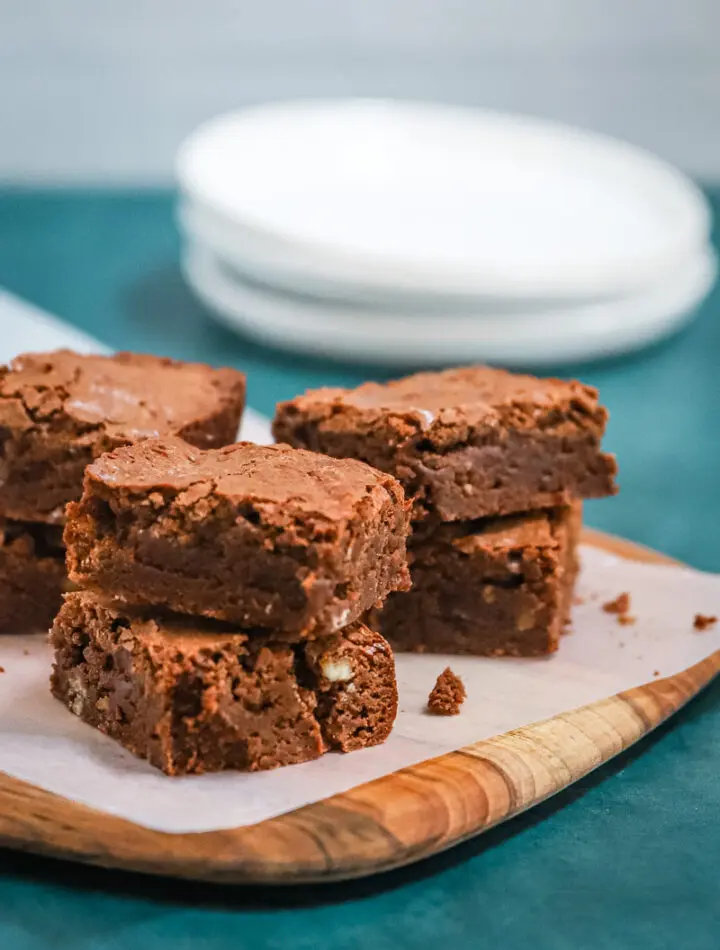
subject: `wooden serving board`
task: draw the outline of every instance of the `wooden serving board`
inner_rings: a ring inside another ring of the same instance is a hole
[[[194,834],[168,834],[150,830],[100,812],[0,773],[0,845],[102,866],[187,878],[229,883],[303,883],[360,877],[415,862],[489,829],[555,794],[632,745],[686,704],[720,671],[720,651],[682,673],[655,681],[542,722],[530,725],[415,765],[323,801],[249,827]],[[586,531],[584,541],[625,557],[646,562],[667,562],[667,558],[622,540]]]

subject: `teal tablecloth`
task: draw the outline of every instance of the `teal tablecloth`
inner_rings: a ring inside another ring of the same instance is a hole
[[[242,889],[224,890],[90,870],[0,851],[0,949],[5,950],[118,950],[327,948],[355,950],[434,946],[548,950],[647,948],[655,950],[716,950],[720,945],[720,907],[717,866],[720,843],[720,683],[647,742],[546,805],[492,833],[419,866],[365,882],[295,890]],[[114,345],[237,365],[249,372],[249,402],[269,414],[275,402],[311,385],[356,382],[376,374],[373,370],[282,355],[241,340],[211,323],[186,291],[179,273],[171,197],[165,193],[0,193],[0,283]],[[588,505],[588,522],[645,543],[702,568],[720,571],[720,292],[715,291],[692,326],[674,340],[636,357],[570,370],[600,388],[613,416],[607,444],[620,456],[623,492],[617,499]],[[713,194],[716,213],[720,210],[720,191]]]

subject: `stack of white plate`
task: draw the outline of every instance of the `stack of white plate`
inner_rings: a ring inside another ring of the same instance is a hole
[[[184,237],[183,266],[190,285],[218,319],[244,333],[283,348],[349,359],[407,365],[483,361],[532,366],[619,354],[663,337],[688,320],[715,280],[716,262],[709,244],[710,212],[702,194],[682,173],[635,147],[582,131],[534,119],[427,104],[358,100],[275,103],[224,116],[202,126],[183,144],[177,164],[180,187],[179,222]]]

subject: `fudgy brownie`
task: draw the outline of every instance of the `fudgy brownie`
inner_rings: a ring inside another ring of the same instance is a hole
[[[69,506],[65,538],[70,576],[79,586],[102,591],[127,602],[160,605],[182,613],[195,614],[271,630],[282,640],[321,636],[345,627],[391,591],[409,587],[406,551],[409,509],[397,480],[355,460],[338,460],[285,446],[260,446],[244,443],[204,452],[176,439],[142,441],[107,454],[88,467],[82,501]]]
[[[470,523],[447,523],[411,540],[409,551],[413,586],[409,593],[391,595],[382,611],[374,613],[369,620],[374,629],[380,630],[396,650],[454,654],[533,656],[554,652],[570,613],[573,589],[577,571],[576,549],[581,525],[581,505]]]
[[[447,666],[442,673],[438,676],[435,684],[428,697],[428,711],[435,715],[451,716],[459,714],[461,707],[467,697],[466,690],[462,679]]]
[[[414,502],[413,519],[431,516],[440,521],[466,520],[565,505],[577,498],[599,497],[615,493],[616,460],[599,449],[608,416],[595,390],[579,383],[517,375],[485,366],[419,374],[385,384],[367,383],[353,390],[323,389],[309,392],[278,406],[273,427],[277,440],[337,457],[358,458],[398,478]]]
[[[349,751],[381,743],[389,736],[397,711],[397,692],[392,651],[382,637],[358,623],[326,639],[296,645],[272,643],[267,637],[245,634],[221,623],[190,618],[154,619],[131,608],[110,604],[87,592],[69,593],[50,633],[56,657],[50,685],[54,694],[75,714],[169,774],[196,773],[232,769],[253,771],[308,761],[329,750]]]
[[[216,447],[235,441],[244,404],[245,375],[231,369],[216,369],[201,364],[183,363],[148,355],[120,353],[113,356],[81,355],[64,350],[49,353],[21,355],[0,371],[0,515],[18,520],[62,523],[66,503],[81,496],[84,467],[102,453],[126,443],[151,436],[176,435],[200,447]]]
[[[61,539],[61,529],[55,526],[4,521],[0,519],[0,633],[21,633],[48,630],[61,604],[66,578],[64,555]]]

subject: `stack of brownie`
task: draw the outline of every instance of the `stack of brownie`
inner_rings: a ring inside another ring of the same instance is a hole
[[[0,633],[47,629],[59,607],[66,580],[62,536],[66,504],[80,497],[85,466],[107,450],[150,436],[173,434],[202,447],[224,445],[235,440],[244,402],[245,377],[239,372],[142,355],[122,353],[111,357],[78,355],[67,350],[49,353],[22,355],[0,370],[0,579]]]
[[[482,366],[416,375],[383,385],[369,383],[352,390],[320,389],[278,406],[273,429],[277,440],[340,458],[358,458],[398,478],[412,502],[412,536],[408,545],[412,591],[392,595],[384,609],[369,619],[397,649],[429,652],[529,656],[556,651],[570,607],[577,568],[576,550],[581,524],[581,500],[614,494],[615,459],[600,450],[607,418],[596,391],[579,383],[522,376]]]
[[[284,446],[264,447],[243,443],[203,452],[176,438],[149,439],[105,454],[87,468],[82,499],[68,506],[65,534],[70,578],[81,589],[67,595],[51,634],[56,657],[52,691],[76,714],[169,774],[229,769],[256,770],[307,761],[330,749],[352,750],[382,742],[390,732],[398,708],[393,653],[383,637],[364,626],[359,618],[391,592],[409,588],[406,549],[410,510],[399,482],[359,461],[337,460]]]

